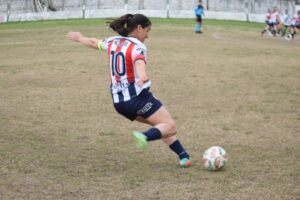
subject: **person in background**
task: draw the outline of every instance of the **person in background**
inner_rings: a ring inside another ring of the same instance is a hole
[[[287,30],[289,30],[291,25],[291,16],[288,11],[288,9],[285,9],[285,12],[283,16],[282,15],[282,20],[281,20],[283,24],[281,35],[283,38],[286,34]]]
[[[269,22],[270,26],[271,33],[273,36],[277,36],[276,35],[280,29],[280,19],[279,12],[277,7],[274,7],[272,13],[271,13]]]
[[[272,26],[271,22],[270,24],[271,14],[272,12],[270,8],[269,10],[268,8],[267,13],[265,17],[265,23],[266,25],[264,29],[262,30],[261,35],[262,36],[268,31],[269,33],[269,35],[270,33],[271,35],[270,30]]]
[[[280,11],[278,7],[274,7],[274,9],[273,13],[275,16],[275,23],[274,27],[275,35],[273,36],[280,36],[281,34],[282,22],[280,16]]]
[[[204,14],[204,10],[202,0],[199,0],[198,6],[195,9],[196,22],[195,27],[195,33],[203,33],[202,30],[202,15]]]
[[[300,10],[296,12],[298,13],[292,17],[291,18],[291,25],[289,34],[286,37],[286,39],[289,40],[293,39],[296,34],[298,30],[299,28],[300,30]]]

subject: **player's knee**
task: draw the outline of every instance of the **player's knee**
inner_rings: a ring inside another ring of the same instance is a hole
[[[171,135],[175,135],[177,133],[177,129],[176,124],[173,120],[168,123],[170,128],[169,127],[169,131]]]

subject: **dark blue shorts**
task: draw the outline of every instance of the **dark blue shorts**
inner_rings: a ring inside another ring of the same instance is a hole
[[[117,112],[132,121],[133,121],[139,116],[144,117],[142,118],[146,119],[156,112],[162,105],[162,104],[159,100],[155,98],[149,90],[150,89],[144,89],[139,95],[128,101],[118,103],[114,103],[114,107]]]

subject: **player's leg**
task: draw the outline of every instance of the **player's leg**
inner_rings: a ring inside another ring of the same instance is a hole
[[[286,34],[287,28],[288,30],[288,26],[289,25],[285,24],[283,29],[282,32],[281,36],[284,37]]]
[[[175,135],[177,131],[175,122],[168,111],[167,110],[164,106],[161,106],[157,111],[146,119],[147,122],[156,128],[160,130],[162,138],[166,138]]]
[[[191,160],[189,155],[175,135],[167,138],[162,138],[163,142],[167,145],[168,145],[171,150],[177,154],[180,160],[180,166],[185,167],[187,167],[191,166]]]
[[[199,19],[198,23],[199,21],[200,28],[199,33],[203,33],[202,30],[202,16],[200,15]]]
[[[176,125],[174,121],[169,113],[164,106],[160,106],[152,115],[146,118],[139,116],[135,120],[143,123],[147,123],[153,127],[142,133],[147,137],[145,138],[147,141],[151,141],[159,139],[166,138],[172,136],[176,134]],[[139,133],[134,131],[133,135],[137,140],[142,139]]]
[[[202,26],[201,21],[201,16],[199,15],[196,16],[195,32],[196,33],[202,33],[201,30],[201,24]]]
[[[297,32],[297,28],[298,27],[294,26],[291,28],[290,39],[293,39],[295,35]]]
[[[265,27],[261,32],[261,36],[262,36],[266,33],[269,28],[268,24],[267,23],[266,21],[266,26]]]
[[[277,22],[276,27],[276,31],[277,29],[276,34],[278,36],[280,36],[282,31],[282,24],[279,22]]]
[[[201,27],[200,23],[198,22],[196,22],[195,27],[195,33],[200,33]]]
[[[151,141],[159,139],[161,139],[168,145],[171,150],[177,154],[180,160],[180,165],[183,167],[189,167],[191,164],[190,157],[189,155],[175,135],[177,130],[176,129],[176,125],[173,119],[170,114],[164,106],[161,106],[156,112],[146,119],[143,118],[139,116],[136,120],[140,122],[149,124],[150,125],[154,127],[152,128],[151,128],[147,131],[143,133],[146,137],[147,141]]]
[[[291,38],[291,34],[292,26],[288,26],[287,31],[287,35],[286,33],[285,39],[290,40]]]

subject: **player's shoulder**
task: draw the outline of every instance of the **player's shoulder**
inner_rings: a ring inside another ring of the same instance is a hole
[[[136,44],[137,45],[144,45],[140,40],[135,37],[129,36],[125,38],[128,38],[126,39]]]
[[[128,40],[135,44],[136,47],[139,48],[147,49],[145,44],[141,42],[141,41],[134,37],[127,37]]]
[[[109,36],[111,37],[107,37],[103,39],[104,42],[109,43],[117,39],[121,39],[123,37],[119,36]]]

